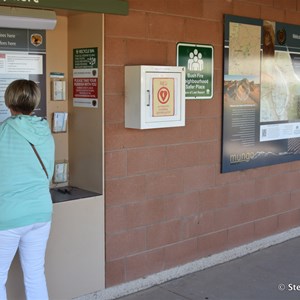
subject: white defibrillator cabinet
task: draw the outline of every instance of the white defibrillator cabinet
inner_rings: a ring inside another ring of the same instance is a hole
[[[142,129],[159,128],[185,126],[185,68],[174,66],[154,66],[140,65],[138,66],[125,66],[125,127],[128,128]]]

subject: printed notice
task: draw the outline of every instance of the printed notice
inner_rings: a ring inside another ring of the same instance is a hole
[[[73,50],[73,104],[75,107],[98,108],[98,89],[99,88],[98,81],[98,48],[80,48]]]
[[[4,93],[8,85],[13,81],[17,79],[24,79],[31,80],[37,83],[41,91],[41,100],[38,106],[34,111],[34,114],[38,116],[45,117],[46,115],[46,75],[46,30],[39,30],[8,28],[0,28],[0,122],[2,122],[11,115],[10,110],[6,107],[4,99]]]
[[[174,116],[175,112],[174,107],[175,109],[174,86],[174,78],[153,78],[153,117],[157,117]]]
[[[43,72],[43,59],[42,55],[15,54],[0,53],[0,74],[42,74]]]

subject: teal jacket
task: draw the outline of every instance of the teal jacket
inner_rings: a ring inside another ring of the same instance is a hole
[[[54,167],[54,141],[48,123],[45,119],[36,116],[18,115],[7,119],[2,123],[0,123],[0,230],[5,230],[29,225],[40,222],[46,222],[51,221],[52,213],[52,202],[49,187],[50,181],[53,175]],[[50,179],[48,179],[42,167],[29,142],[34,144],[47,170]]]

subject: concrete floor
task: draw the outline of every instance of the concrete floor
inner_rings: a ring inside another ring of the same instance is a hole
[[[300,237],[298,237],[242,257],[223,264],[219,265],[179,278],[131,295],[119,298],[119,300],[285,300],[300,299]]]

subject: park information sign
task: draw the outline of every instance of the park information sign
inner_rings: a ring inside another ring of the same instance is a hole
[[[293,161],[300,160],[300,26],[265,20],[226,15],[224,24],[225,28],[224,43],[223,119],[222,154],[222,172],[227,172],[252,168]]]
[[[33,111],[36,115],[44,117],[46,116],[46,32],[42,30],[13,29],[9,28],[0,28],[0,123],[2,122],[11,115],[10,110],[5,106],[4,94],[7,87],[12,81],[19,79],[23,79],[35,81],[38,85],[41,91],[41,100],[38,107]]]
[[[186,99],[211,99],[213,96],[213,67],[214,69],[213,60],[213,47],[208,45],[199,45],[183,43],[177,43],[177,66],[184,66],[186,69],[186,84],[185,88],[186,92]]]

